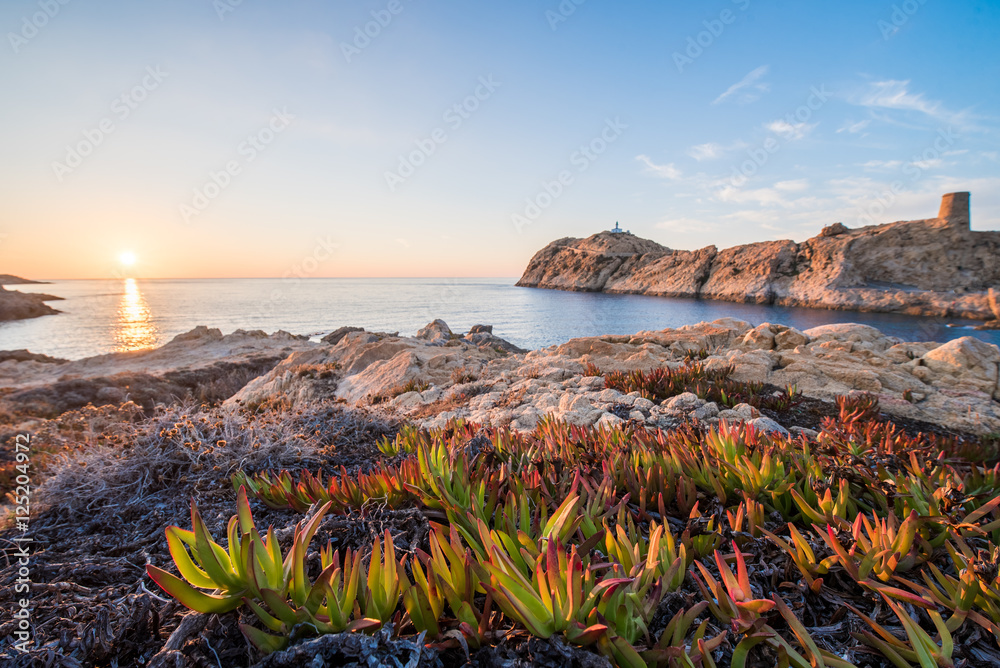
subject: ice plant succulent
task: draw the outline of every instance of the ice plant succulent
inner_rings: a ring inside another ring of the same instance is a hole
[[[753,599],[747,567],[742,553],[734,541],[732,545],[734,549],[737,573],[733,573],[720,552],[715,551],[714,556],[717,568],[722,579],[721,583],[715,579],[701,562],[695,562],[705,581],[692,572],[692,574],[712,613],[721,623],[729,625],[735,633],[746,633],[759,630],[763,622],[762,615],[774,607],[775,603],[768,599]]]
[[[165,531],[169,550],[182,579],[152,565],[147,566],[147,573],[163,590],[191,609],[203,613],[218,613],[230,611],[240,606],[245,595],[251,590],[250,571],[256,559],[256,552],[251,549],[252,535],[256,533],[250,511],[245,489],[241,488],[237,498],[238,513],[230,519],[227,527],[228,551],[215,542],[203,520],[193,499],[191,503],[192,530],[185,530],[175,526],[168,527]],[[262,556],[266,561],[278,545],[270,534]]]

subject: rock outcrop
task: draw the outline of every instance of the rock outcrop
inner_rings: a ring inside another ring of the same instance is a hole
[[[947,343],[905,342],[862,324],[832,324],[803,331],[767,322],[756,327],[728,317],[713,322],[623,336],[586,337],[525,354],[481,327],[465,335],[456,334],[442,321],[431,322],[418,338],[359,330],[339,332],[336,343],[319,343],[283,332],[238,331],[228,335],[201,326],[156,349],[65,361],[18,351],[0,355],[0,382],[4,401],[39,402],[54,406],[135,400],[140,389],[152,400],[173,388],[196,388],[221,377],[229,391],[227,405],[253,408],[272,401],[298,407],[324,398],[385,410],[422,426],[441,426],[451,417],[520,430],[532,429],[545,415],[577,424],[611,425],[627,419],[666,429],[693,417],[710,424],[720,420],[753,422],[760,430],[796,429],[774,424],[748,404],[726,408],[685,393],[657,405],[636,393],[624,394],[604,386],[604,377],[585,374],[590,363],[605,372],[680,366],[694,350],[709,368],[731,367],[733,380],[795,387],[807,397],[830,401],[840,395],[861,392],[877,395],[882,412],[977,434],[1000,432],[1000,349],[968,336]]]
[[[269,373],[251,382],[230,399],[231,404],[256,405],[276,398],[293,404],[324,398],[335,398],[354,403],[383,403],[403,394],[420,394],[426,398],[439,399],[443,387],[479,374],[480,370],[491,361],[526,352],[490,333],[491,327],[480,325],[464,336],[453,332],[443,320],[437,319],[420,329],[414,337],[401,337],[396,333],[374,333],[361,330],[343,332],[334,344],[318,345],[291,355]]]
[[[451,417],[527,430],[545,415],[579,424],[613,423],[623,417],[642,420],[649,426],[668,427],[686,414],[710,422],[720,419],[751,421],[761,417],[745,407],[746,416],[705,402],[692,395],[680,395],[656,407],[636,394],[626,395],[604,388],[603,378],[584,376],[584,366],[590,362],[604,371],[631,370],[680,365],[688,351],[709,351],[705,365],[734,367],[733,379],[748,382],[761,382],[780,387],[794,385],[807,397],[830,401],[840,395],[861,392],[877,395],[883,412],[974,433],[1000,432],[1000,349],[969,336],[946,343],[904,342],[863,324],[833,324],[802,331],[769,322],[754,328],[744,321],[727,318],[708,323],[626,336],[605,336],[574,339],[564,344],[492,361],[481,370],[477,382],[401,395],[390,403],[402,411],[427,415],[427,402],[442,401],[449,411],[423,419],[423,424],[436,425]]]
[[[32,318],[59,313],[60,312],[44,303],[47,301],[60,300],[60,297],[45,294],[29,293],[8,290],[0,284],[0,321],[7,321]]]
[[[937,218],[849,229],[839,222],[824,228],[818,236],[801,243],[786,240],[755,243],[719,250],[714,245],[695,251],[674,250],[626,233],[601,232],[586,239],[563,238],[548,245],[533,257],[517,285],[524,287],[701,298],[729,301],[990,320],[997,318],[996,295],[990,300],[990,290],[1000,285],[1000,232],[971,231],[968,192],[945,195]]]
[[[733,380],[797,387],[806,397],[830,401],[843,394],[865,392],[877,395],[883,412],[974,433],[1000,432],[1000,349],[968,336],[945,344],[901,341],[863,324],[834,324],[803,331],[770,322],[756,327],[729,317],[714,322],[631,335],[580,338],[541,350],[511,354],[496,345],[475,345],[476,337],[492,336],[484,332],[442,338],[447,326],[441,320],[430,324],[419,338],[364,332],[347,333],[335,346],[321,345],[295,353],[232,397],[230,403],[253,406],[272,399],[295,404],[333,397],[358,405],[375,404],[423,426],[442,426],[450,417],[521,430],[532,429],[544,415],[576,424],[615,424],[624,419],[638,420],[651,427],[670,427],[691,416],[708,423],[721,419],[751,421],[762,430],[780,430],[749,405],[728,410],[684,393],[657,406],[636,394],[626,395],[604,387],[603,377],[583,375],[589,362],[605,372],[681,365],[689,351],[706,351],[706,365],[733,367]]]
[[[9,274],[0,274],[0,286],[13,285],[40,284],[45,284],[48,282],[32,280]]]
[[[241,330],[225,335],[218,329],[200,326],[181,334],[159,348],[106,354],[77,360],[67,361],[22,351],[0,351],[0,389],[17,390],[51,385],[59,381],[77,381],[126,373],[158,376],[174,372],[193,372],[218,364],[244,364],[263,357],[275,357],[284,358],[296,351],[314,346],[307,337],[294,335],[281,331],[269,335],[260,330]]]

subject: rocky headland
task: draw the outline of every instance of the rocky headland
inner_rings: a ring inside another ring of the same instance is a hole
[[[997,289],[1000,285],[1000,232],[970,230],[969,192],[945,194],[937,217],[850,229],[840,223],[827,226],[815,237],[801,243],[788,240],[762,242],[722,249],[712,245],[695,251],[675,250],[627,233],[601,232],[585,239],[565,238],[553,242],[533,256],[517,285],[524,287],[710,299],[728,301],[986,320],[1000,320]]]
[[[10,274],[0,274],[0,286],[13,285],[42,284],[47,284],[47,282],[28,279]]]
[[[59,311],[49,306],[44,302],[63,299],[52,295],[33,293],[24,293],[17,291],[8,290],[0,283],[0,321],[7,321],[31,318],[60,313]]]

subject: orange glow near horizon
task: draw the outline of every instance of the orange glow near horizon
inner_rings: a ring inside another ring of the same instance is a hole
[[[118,307],[114,333],[116,352],[120,352],[144,349],[152,347],[157,343],[158,333],[156,326],[152,322],[150,309],[139,288],[137,281],[132,278],[125,278],[124,283],[124,291]]]

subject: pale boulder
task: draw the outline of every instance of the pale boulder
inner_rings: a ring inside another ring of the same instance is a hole
[[[800,346],[804,346],[810,342],[809,337],[799,330],[792,327],[782,327],[774,336],[775,349],[780,350],[785,350],[794,349]]]
[[[611,413],[604,413],[597,421],[595,425],[597,428],[610,429],[622,424],[625,421],[621,418]]]
[[[775,334],[770,323],[764,323],[749,331],[742,340],[742,345],[748,349],[765,350],[773,350],[775,347]]]
[[[351,402],[355,402],[373,398],[380,395],[384,396],[391,390],[421,376],[421,369],[417,355],[410,351],[402,351],[388,360],[380,360],[372,363],[361,372],[345,378],[337,389],[337,396]]]
[[[887,338],[879,330],[871,326],[855,323],[834,323],[805,330],[804,335],[809,337],[815,344],[833,340],[857,342],[882,342]]]
[[[693,410],[705,404],[705,402],[692,392],[686,392],[668,399],[664,404],[665,408],[672,410],[685,411]]]
[[[443,343],[453,338],[454,334],[448,325],[442,319],[436,319],[419,330],[416,335],[416,338],[428,341],[434,343]]]
[[[748,422],[758,431],[770,434],[777,434],[783,436],[788,436],[789,432],[777,422],[770,418],[764,417],[758,417]]]
[[[944,344],[926,353],[921,359],[925,366],[938,373],[956,376],[968,375],[981,380],[991,381],[995,384],[998,378],[998,365],[1000,365],[1000,348],[973,337],[963,337]]]

